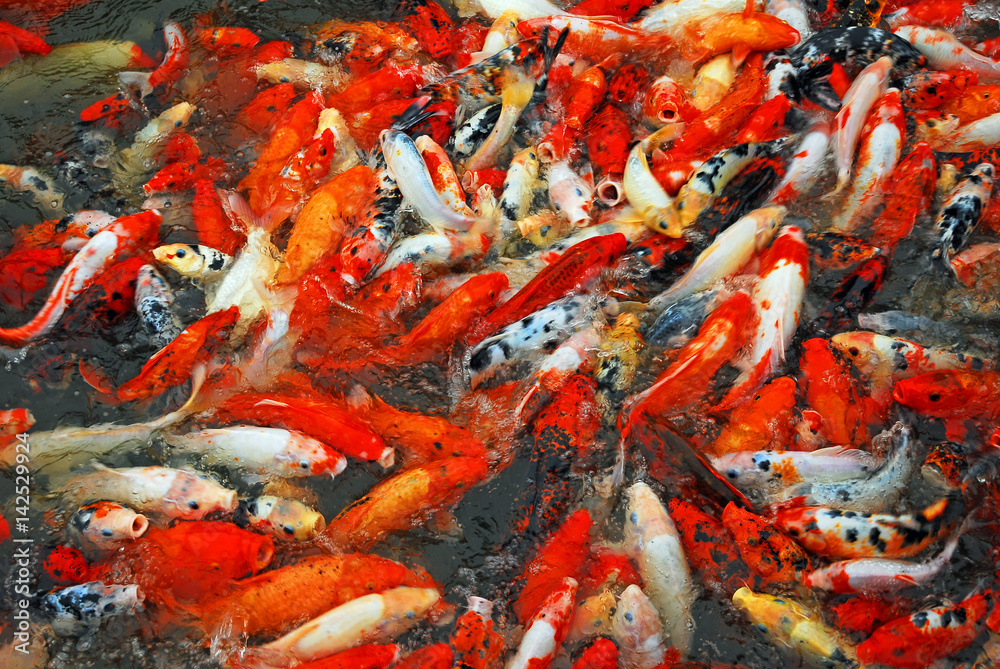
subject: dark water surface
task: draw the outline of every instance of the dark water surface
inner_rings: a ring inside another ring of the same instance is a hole
[[[132,40],[153,56],[164,49],[160,27],[165,20],[179,20],[187,27],[195,16],[213,11],[216,24],[250,27],[266,39],[287,39],[305,27],[334,18],[389,19],[393,7],[390,2],[289,0],[227,2],[168,0],[97,0],[54,19],[47,40],[53,45],[102,39]],[[516,498],[532,476],[524,447],[516,461],[490,482],[471,491],[455,511],[462,535],[447,539],[423,530],[387,539],[376,552],[418,562],[444,584],[448,601],[463,606],[466,595],[503,598],[507,584],[500,578],[523,564],[525,554],[499,555],[496,549],[507,539]],[[90,403],[86,386],[72,369],[79,355],[95,360],[114,377],[128,379],[140,368],[146,357],[121,350],[137,324],[129,321],[114,331],[115,342],[92,339],[55,340],[33,348],[23,357],[7,351],[0,356],[0,408],[29,407],[37,420],[35,432],[59,426],[147,420],[168,410],[169,398],[162,398],[143,410]],[[116,90],[116,72],[101,76],[69,68],[42,79],[30,76],[14,81],[0,79],[0,162],[49,168],[62,156],[84,151],[74,124],[82,108]],[[996,304],[996,296],[969,295],[949,276],[929,269],[926,238],[906,243],[895,256],[887,285],[873,309],[903,308],[954,319],[957,326],[972,332],[1000,332],[995,305],[969,313],[954,305],[967,300]],[[198,639],[143,640],[135,623],[116,619],[95,639],[51,644],[52,667],[169,667],[212,666]],[[770,645],[725,604],[707,597],[696,604],[696,659],[738,663],[759,668],[790,666],[794,663]],[[378,467],[352,462],[335,481],[308,481],[304,485],[318,492],[318,509],[328,520],[383,477]],[[976,581],[985,550],[981,542],[963,539],[954,563],[928,592],[946,592],[959,600]],[[0,190],[0,248],[9,248],[11,229],[40,220],[37,210],[19,197]],[[105,205],[113,214],[130,211],[127,203],[88,191],[85,181],[73,188],[66,181],[68,211]],[[386,396],[416,410],[444,410],[441,400],[392,390],[392,380],[385,379]],[[414,644],[446,639],[451,626],[436,629],[423,627],[403,639]],[[825,210],[793,211],[796,222],[807,228],[824,227]],[[184,315],[185,325],[197,318],[200,296],[191,289],[179,293],[179,302],[191,310]],[[157,463],[152,454],[140,449],[115,464],[122,466]],[[11,582],[7,577],[0,599],[0,625],[9,621],[4,607],[10,606]],[[39,543],[55,543],[39,514],[32,518]],[[24,313],[1,311],[0,325],[9,326],[24,322]],[[836,281],[828,278],[826,285],[810,286],[810,303],[823,303],[818,297]],[[0,575],[10,563],[12,549],[9,543],[0,545]],[[623,509],[615,508],[607,536],[616,539]],[[12,480],[0,477],[0,501],[12,495]],[[928,442],[939,437],[930,425],[919,426]],[[0,626],[0,644],[6,644],[12,629]],[[496,609],[499,619],[509,615],[502,600]],[[27,311],[34,314],[43,299],[44,290]],[[642,472],[630,466],[628,483]],[[974,656],[978,643],[963,655]],[[440,377],[428,383],[445,383]]]

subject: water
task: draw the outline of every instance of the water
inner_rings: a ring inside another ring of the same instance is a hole
[[[518,572],[526,554],[498,555],[497,549],[507,541],[521,491],[532,477],[529,437],[519,440],[515,462],[486,484],[473,489],[454,511],[461,533],[446,537],[424,529],[389,537],[375,550],[381,555],[420,563],[443,585],[449,602],[461,606],[468,594],[501,599],[510,596],[505,575]],[[93,361],[119,381],[134,376],[145,360],[143,353],[127,350],[136,322],[129,321],[114,329],[108,338],[68,338],[31,348],[24,358],[5,351],[0,358],[0,408],[30,407],[37,421],[34,432],[58,426],[148,420],[175,406],[182,393],[174,393],[147,406],[112,406],[88,400],[90,389],[75,370],[81,357]],[[392,3],[281,0],[217,3],[211,0],[91,2],[52,21],[47,39],[52,44],[109,39],[134,41],[148,54],[163,51],[161,24],[170,18],[188,25],[197,16],[212,11],[216,24],[249,27],[266,39],[289,39],[305,27],[333,18],[389,19]],[[0,162],[47,167],[87,149],[76,135],[75,121],[81,109],[115,90],[115,72],[97,75],[71,67],[51,73],[43,80],[31,75],[17,81],[0,79]],[[903,309],[954,319],[955,326],[969,333],[999,331],[997,306],[931,269],[927,260],[929,238],[919,235],[896,253],[887,284],[870,310]],[[53,667],[213,666],[199,640],[175,636],[164,639],[150,637],[136,622],[124,618],[111,622],[95,639],[55,641],[49,649]],[[787,666],[789,661],[722,601],[705,595],[696,605],[696,658],[759,667]],[[335,481],[309,481],[303,485],[316,493],[317,509],[329,520],[383,477],[379,467],[353,461]],[[412,411],[443,412],[449,405],[441,375],[425,378],[385,379],[385,387],[376,389],[384,398]],[[947,592],[958,598],[976,582],[987,549],[981,541],[963,538],[955,563],[934,586],[916,594]],[[11,229],[38,221],[38,213],[27,200],[4,192],[0,201],[0,246],[9,246]],[[83,182],[69,183],[67,210],[99,206],[118,214],[130,211],[130,204]],[[423,627],[401,639],[402,644],[416,646],[447,639],[448,625],[438,628]],[[179,293],[186,325],[198,317],[201,297],[189,288]],[[840,277],[830,274],[810,287],[807,304],[817,306]],[[829,212],[822,205],[792,213],[806,228],[822,223]],[[40,544],[57,540],[42,514],[34,513],[32,532]],[[119,466],[156,464],[155,453],[139,449],[117,460]],[[624,509],[614,508],[606,535],[617,538]],[[25,314],[5,309],[0,315],[2,327],[22,323]],[[7,572],[0,608],[12,606],[12,572]],[[629,464],[626,480],[646,476],[642,457]],[[13,548],[8,542],[0,546],[0,565],[10,565]],[[11,497],[13,480],[0,479],[0,499]],[[972,297],[980,309],[973,319],[963,307]],[[183,231],[172,231],[165,241],[190,241]],[[938,436],[930,424],[918,428],[928,440]],[[496,608],[500,622],[510,617],[503,600]],[[0,643],[7,643],[11,628],[0,629]],[[608,445],[617,443],[614,433],[601,435]],[[38,297],[26,311],[35,312],[44,298]],[[975,656],[977,644],[960,656]]]

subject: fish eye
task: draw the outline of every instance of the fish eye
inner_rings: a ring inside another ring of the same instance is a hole
[[[198,510],[199,508],[199,504],[195,501],[191,500],[188,504],[189,507],[193,510]]]
[[[176,257],[180,258],[184,258],[186,255],[186,251],[183,249],[179,249],[175,254]]]
[[[292,526],[288,525],[283,525],[282,530],[285,534],[290,536],[294,535],[294,529]]]
[[[732,479],[734,479],[738,478],[738,471],[734,469],[729,469],[727,472],[727,476]]]
[[[310,462],[306,460],[302,460],[304,461],[301,461],[299,466],[303,469],[309,469],[310,467]]]
[[[859,349],[856,347],[850,347],[849,350],[850,355],[855,356],[859,355]]]
[[[626,612],[624,615],[625,619],[630,622],[633,622],[634,618],[632,612]]]
[[[929,395],[928,399],[932,402],[936,402],[940,400],[941,396],[939,392],[934,392]]]
[[[757,628],[761,631],[766,633],[769,631],[767,626],[762,623],[758,623]]]

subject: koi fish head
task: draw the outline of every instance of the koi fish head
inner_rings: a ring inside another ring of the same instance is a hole
[[[292,476],[313,476],[328,473],[332,476],[336,476],[346,468],[346,459],[343,455],[315,439],[304,434],[293,432],[290,440],[285,450],[283,460],[286,464],[288,474]]]
[[[644,648],[649,644],[655,644],[662,636],[663,629],[657,612],[647,596],[638,585],[633,584],[628,586],[619,597],[612,624],[612,635],[620,641],[625,642],[626,647]]]
[[[653,82],[648,91],[643,106],[643,117],[646,122],[657,128],[670,124],[690,121],[699,115],[700,111],[690,100],[686,91],[673,79],[665,75]]]
[[[169,267],[183,276],[191,278],[198,277],[206,267],[209,259],[202,253],[200,245],[178,244],[159,246],[153,250],[153,254],[157,261]]]
[[[982,381],[978,374],[956,370],[935,370],[899,381],[893,389],[893,397],[896,402],[912,408],[922,415],[941,418],[958,416],[964,414],[966,409],[989,394],[989,388]]]
[[[754,452],[733,452],[717,458],[712,458],[712,463],[716,470],[731,483],[741,490],[747,490],[759,485],[767,479],[768,471],[760,467]]]
[[[313,538],[325,529],[326,525],[323,516],[299,501],[269,496],[261,496],[254,499],[242,500],[234,514],[234,522],[240,527],[251,527],[265,531],[282,540],[289,541],[305,541]]]

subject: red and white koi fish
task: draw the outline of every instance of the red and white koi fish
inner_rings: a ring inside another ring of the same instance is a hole
[[[837,167],[837,184],[833,193],[839,192],[849,183],[855,150],[870,110],[886,92],[888,85],[888,77],[893,65],[893,59],[887,56],[876,61],[864,69],[854,81],[842,100],[842,106],[836,117],[832,139]]]
[[[805,576],[801,581],[804,586],[823,590],[837,594],[861,593],[870,595],[895,592],[911,587],[923,586],[930,582],[950,560],[958,544],[959,536],[955,535],[949,540],[940,554],[932,559],[924,562],[912,562],[904,560],[873,558],[862,558],[836,562],[823,568],[817,569]]]
[[[1000,61],[985,56],[966,46],[947,31],[923,26],[908,25],[896,29],[894,33],[908,41],[919,51],[927,57],[931,68],[938,70],[966,70],[976,73],[982,82],[1000,81]]]
[[[155,243],[162,217],[158,210],[150,210],[120,218],[113,224],[92,237],[76,255],[61,275],[45,304],[36,316],[26,324],[15,328],[0,328],[0,341],[3,345],[19,347],[50,332],[71,302],[87,288],[92,285],[103,270],[137,252],[150,247]]]
[[[720,407],[730,408],[740,403],[759,389],[770,377],[784,357],[786,348],[798,326],[802,301],[809,274],[809,253],[801,228],[790,226],[783,229],[762,257],[758,281],[751,295],[760,316],[757,330],[752,339],[752,350],[742,363],[748,368],[736,381],[733,387],[722,401]]]
[[[567,576],[562,582],[544,601],[539,609],[526,624],[526,630],[515,655],[506,665],[504,669],[547,669],[560,650],[572,622],[578,585],[577,580]]]
[[[888,90],[874,105],[865,122],[861,135],[857,169],[851,182],[850,195],[833,222],[832,229],[853,232],[868,215],[882,200],[882,194],[899,160],[906,135],[906,123],[899,91],[893,88]]]
[[[124,85],[137,87],[143,98],[154,93],[158,96],[166,96],[168,92],[180,79],[186,72],[189,62],[189,49],[186,36],[180,25],[175,22],[166,22],[163,27],[164,38],[167,45],[167,52],[158,68],[149,73],[135,72],[119,72],[119,78]]]
[[[776,187],[769,199],[770,203],[786,205],[801,196],[808,196],[813,190],[826,165],[826,158],[832,135],[832,129],[829,123],[821,120],[814,123],[799,143],[782,180]]]

